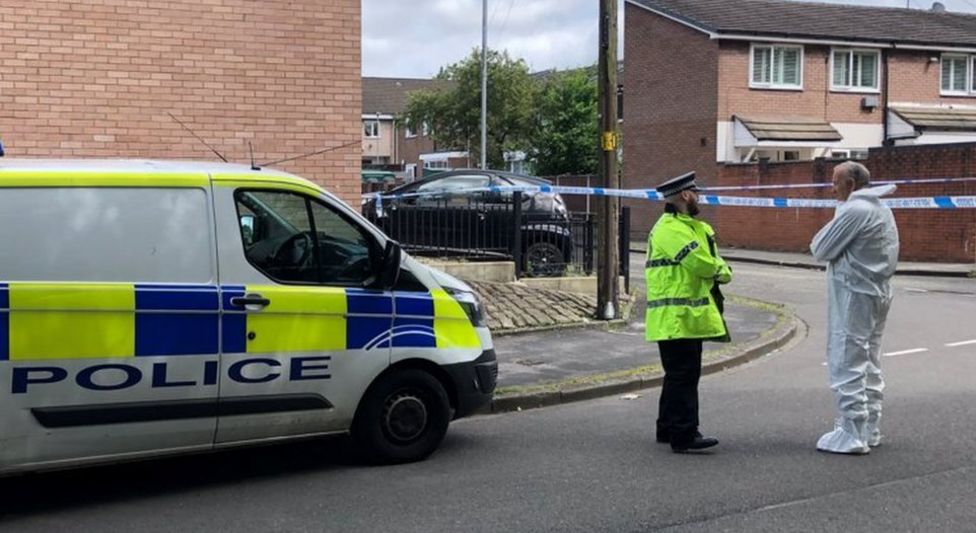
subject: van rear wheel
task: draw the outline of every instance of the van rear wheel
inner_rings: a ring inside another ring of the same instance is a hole
[[[410,462],[424,459],[436,449],[446,433],[450,419],[450,403],[446,392],[440,382],[428,373],[414,369],[404,369],[383,376],[368,389],[360,405],[353,423],[352,435],[369,462],[386,464]]]

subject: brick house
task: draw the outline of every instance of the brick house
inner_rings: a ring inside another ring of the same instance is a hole
[[[695,170],[705,184],[715,183],[721,166],[761,160],[773,162],[812,160],[816,158],[865,158],[872,147],[976,141],[976,16],[944,12],[765,0],[625,0],[625,83],[628,109],[623,127],[626,142],[624,181],[626,188],[651,188],[664,178]],[[633,228],[646,233],[652,217],[639,216]]]
[[[403,177],[408,180],[422,176],[423,169],[443,170],[470,166],[467,152],[440,149],[423,126],[415,129],[402,120],[411,92],[428,89],[449,88],[453,82],[440,80],[400,78],[363,77],[363,140],[362,163],[365,167],[381,167],[390,168],[402,173]]]
[[[320,183],[349,202],[359,203],[361,86],[360,61],[361,6],[359,0],[294,0],[286,3],[239,0],[204,2],[188,0],[71,2],[35,0],[28,2],[5,2],[0,5],[0,137],[12,157],[105,157],[191,159],[213,160],[217,157],[168,115],[172,114],[232,162],[246,162],[250,159],[247,140],[253,144],[255,159],[260,163],[336,147],[330,152],[277,166]]]

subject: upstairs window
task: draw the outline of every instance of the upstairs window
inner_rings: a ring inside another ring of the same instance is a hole
[[[973,93],[974,87],[973,75],[971,75],[974,56],[949,54],[943,54],[941,62],[941,93],[944,95],[968,95]]]
[[[379,138],[379,120],[363,120],[364,136],[366,138]]]
[[[751,70],[750,87],[766,89],[802,89],[802,70],[803,48],[798,46],[764,45],[753,45],[751,55]]]
[[[880,52],[876,50],[835,49],[832,53],[832,89],[842,91],[866,91],[875,92],[879,90],[880,68]]]

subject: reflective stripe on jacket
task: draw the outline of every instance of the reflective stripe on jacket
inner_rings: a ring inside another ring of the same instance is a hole
[[[647,342],[678,339],[715,339],[727,337],[727,330],[712,292],[715,282],[724,283],[731,281],[731,270],[719,255],[714,242],[714,232],[708,224],[686,215],[665,213],[657,222],[649,235],[645,276],[647,288],[646,337]]]

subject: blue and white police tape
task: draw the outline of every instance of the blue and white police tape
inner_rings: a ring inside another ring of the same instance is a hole
[[[377,198],[376,208],[378,213],[382,211],[384,201],[421,197],[441,198],[447,195],[467,194],[483,192],[496,193],[519,191],[529,193],[548,193],[566,195],[580,195],[603,196],[650,200],[663,200],[662,196],[653,189],[614,189],[583,187],[543,186],[496,186],[443,191],[386,195],[375,194],[363,195],[367,198]],[[705,205],[744,207],[783,208],[832,208],[837,206],[837,200],[797,198],[725,196],[702,194],[699,202]],[[941,209],[976,208],[976,196],[934,196],[926,197],[886,198],[881,201],[893,209]]]
[[[832,183],[825,183],[778,184],[730,186],[702,187],[701,191],[735,191],[758,190],[795,189],[820,188],[828,188],[832,187]],[[976,181],[976,177],[962,177],[958,178],[919,178],[878,181],[872,181],[870,185],[875,186],[894,184],[895,185],[915,185],[972,182]]]

